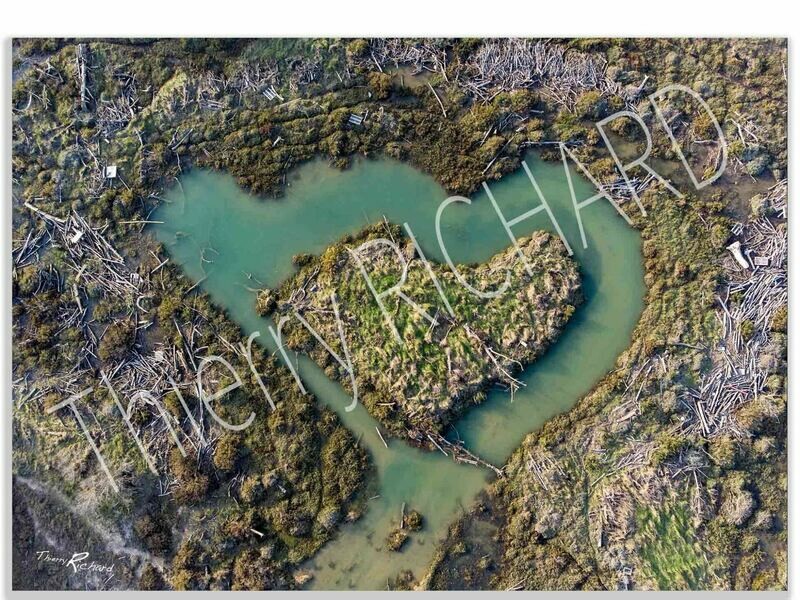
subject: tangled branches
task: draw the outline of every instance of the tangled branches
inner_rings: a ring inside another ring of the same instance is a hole
[[[488,101],[500,92],[529,88],[539,88],[556,103],[569,109],[573,108],[579,95],[586,90],[597,90],[604,94],[620,94],[621,87],[607,76],[605,59],[600,56],[573,51],[548,41],[512,38],[512,39],[486,41],[466,64],[466,76],[460,80],[462,87],[475,96]]]
[[[370,41],[370,58],[381,72],[385,65],[392,65],[396,68],[404,65],[413,67],[413,73],[417,74],[424,71],[445,73],[447,58],[445,48],[435,41],[428,40],[417,42],[396,38],[378,38]]]
[[[97,113],[99,129],[103,136],[107,137],[120,130],[124,129],[135,116],[139,108],[139,102],[135,76],[124,72],[116,71],[113,76],[119,83],[121,90],[120,95],[111,100],[101,99],[97,107]]]
[[[729,431],[735,434],[744,435],[737,425],[733,415],[735,410],[746,403],[756,400],[764,390],[768,374],[761,361],[763,350],[770,342],[771,323],[778,310],[786,306],[788,299],[787,270],[787,229],[784,223],[776,225],[767,217],[762,217],[746,226],[734,228],[743,239],[741,244],[751,268],[741,268],[730,258],[725,259],[730,278],[723,297],[717,297],[720,308],[716,315],[724,331],[714,367],[703,379],[698,389],[689,390],[683,400],[694,416],[691,427],[698,430],[706,437]],[[768,200],[773,210],[785,217],[787,185],[785,180],[771,188]]]

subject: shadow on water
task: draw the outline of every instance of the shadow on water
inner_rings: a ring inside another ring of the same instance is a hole
[[[153,229],[172,257],[246,331],[264,332],[259,340],[272,350],[267,333],[269,322],[256,314],[254,287],[275,287],[293,273],[292,256],[303,251],[318,254],[337,239],[384,218],[399,224],[408,222],[429,259],[442,261],[435,230],[435,212],[446,195],[433,179],[404,164],[387,160],[358,161],[348,171],[337,171],[317,160],[300,167],[293,176],[284,200],[260,201],[243,192],[228,175],[198,170],[189,173],[170,192],[154,218],[165,222]],[[616,358],[626,347],[641,311],[644,290],[640,238],[606,202],[597,202],[583,211],[589,248],[582,248],[563,168],[531,156],[526,159],[580,263],[585,301],[561,336],[542,358],[523,372],[524,387],[517,391],[512,402],[508,392],[497,389],[456,423],[453,431],[473,450],[495,464],[502,464],[530,431],[538,429],[547,419],[570,408],[612,367]],[[345,525],[311,562],[314,589],[385,589],[388,578],[407,568],[421,578],[447,528],[489,480],[488,471],[457,463],[439,453],[419,451],[396,439],[385,448],[375,432],[376,422],[361,405],[348,414],[349,395],[308,359],[300,357],[297,368],[308,390],[335,412],[369,451],[377,470],[378,498],[370,500],[365,515],[356,523]],[[452,204],[443,216],[443,236],[453,260],[461,263],[482,262],[511,244],[484,192],[474,195],[472,205]],[[508,220],[538,205],[527,175],[521,169],[490,186]],[[385,537],[398,523],[402,503],[423,513],[426,529],[414,535],[401,554],[384,548]],[[553,229],[544,212],[513,227],[515,235],[523,236],[537,229]],[[594,194],[589,183],[573,175],[578,201]]]

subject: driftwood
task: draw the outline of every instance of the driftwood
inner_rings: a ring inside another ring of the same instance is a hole
[[[444,106],[440,98],[437,93],[433,87],[429,82],[427,85],[436,99],[443,113],[443,115],[446,119],[447,115],[447,114]]]
[[[13,265],[14,269],[21,268],[39,261],[39,254],[46,245],[50,242],[51,238],[46,228],[35,230],[30,230],[24,241],[12,248]]]
[[[589,54],[567,49],[548,40],[513,39],[487,40],[467,62],[465,75],[458,80],[463,88],[476,97],[489,101],[500,92],[529,88],[539,88],[556,103],[571,109],[582,92],[594,89],[606,94],[621,94],[621,87],[607,76],[605,59],[600,54]]]
[[[388,445],[386,441],[382,435],[378,427],[376,426],[375,425],[375,429],[380,439],[386,448],[388,449]]]
[[[524,382],[517,379],[509,372],[510,366],[505,366],[502,361],[508,362],[509,364],[516,364],[520,371],[523,367],[519,362],[508,357],[497,351],[484,341],[480,333],[474,330],[467,324],[463,322],[462,327],[469,337],[486,356],[491,364],[495,367],[496,377],[508,384],[512,390],[525,386]]]
[[[87,44],[81,43],[76,46],[76,70],[79,83],[81,110],[86,111],[88,107],[87,96],[88,96],[87,85]]]
[[[730,277],[723,293],[716,298],[719,306],[717,318],[722,327],[722,340],[714,360],[714,368],[705,375],[698,388],[689,390],[682,400],[693,416],[690,427],[709,437],[726,432],[744,435],[737,427],[733,413],[739,407],[758,398],[764,389],[768,372],[758,363],[761,352],[771,339],[770,324],[776,312],[788,303],[787,261],[788,249],[787,229],[784,223],[775,224],[769,217],[762,217],[754,221],[734,228],[740,237],[738,249],[742,260],[726,257],[725,265]],[[787,185],[785,180],[772,188],[767,199],[769,206],[781,217],[785,217]],[[742,338],[742,326],[746,321],[753,325],[753,334],[747,341]],[[767,265],[756,265],[752,259],[753,254],[763,258]],[[735,303],[730,299],[732,294],[739,295],[739,301]],[[746,259],[747,268],[740,263]]]
[[[547,40],[513,39],[486,40],[478,50],[469,57],[457,76],[458,85],[471,95],[487,102],[503,91],[530,88],[539,88],[556,103],[572,109],[578,96],[584,91],[595,89],[605,94],[623,95],[622,87],[606,74],[607,61],[601,55],[568,50],[562,46]],[[424,71],[439,72],[448,82],[446,44],[437,40],[390,39],[370,39],[368,57],[355,58],[354,62],[364,68],[372,66],[382,72],[388,67],[411,66],[413,75]],[[629,99],[626,95],[626,103],[632,102],[644,86],[645,80],[638,90],[633,90]]]
[[[433,72],[441,72],[446,80],[446,49],[444,45],[435,40],[412,41],[398,38],[377,38],[370,40],[370,58],[355,62],[361,62],[362,66],[367,66],[370,62],[374,63],[380,72],[384,72],[384,66],[398,68],[402,66],[412,66],[412,74],[418,74],[424,71]]]
[[[499,478],[504,476],[503,470],[485,460],[469,451],[460,440],[455,442],[449,440],[437,432],[427,431],[423,433],[433,445],[446,456],[451,456],[457,462],[462,462],[491,469]]]
[[[97,109],[98,125],[103,136],[107,137],[117,131],[124,129],[135,116],[139,109],[138,93],[135,76],[116,69],[113,75],[120,85],[121,91],[119,95],[109,100],[102,99],[98,102]]]
[[[76,274],[76,280],[93,284],[108,294],[128,299],[134,303],[141,293],[141,278],[127,267],[122,257],[98,229],[91,227],[86,220],[74,211],[65,219],[50,215],[26,201],[24,205],[42,218],[50,230],[53,238],[68,253],[67,263]]]

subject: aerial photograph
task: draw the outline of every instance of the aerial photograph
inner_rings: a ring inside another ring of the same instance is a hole
[[[782,591],[789,588],[788,299],[788,40],[784,37],[211,37],[15,37],[9,40],[9,215],[10,379],[7,393],[9,586],[13,590],[205,590]]]

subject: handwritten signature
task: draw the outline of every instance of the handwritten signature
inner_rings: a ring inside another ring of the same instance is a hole
[[[71,557],[53,555],[49,550],[36,551],[37,561],[62,566],[66,569],[72,569],[74,573],[95,573],[108,574],[110,579],[113,575],[114,565],[101,563],[94,560],[86,562],[89,557],[89,552],[81,552],[73,553]]]

